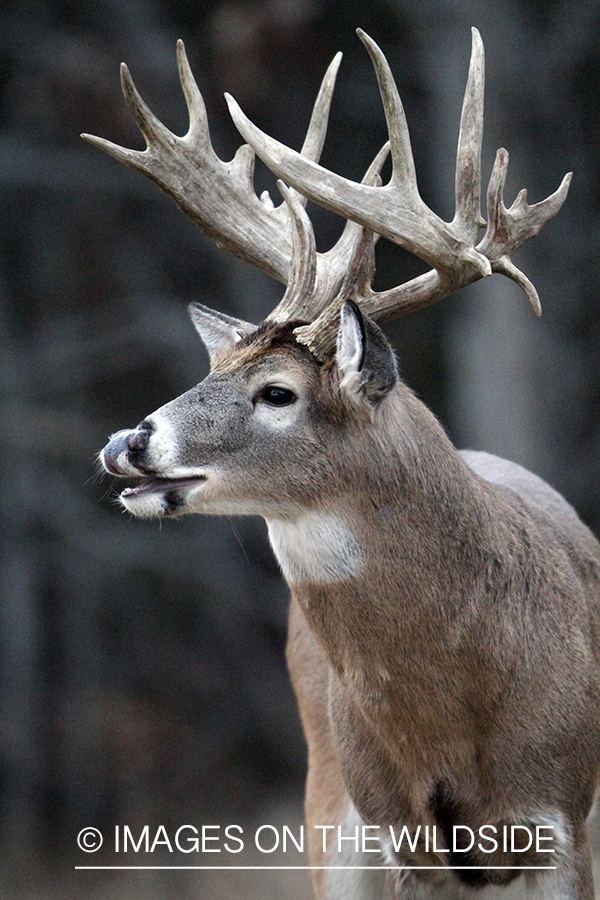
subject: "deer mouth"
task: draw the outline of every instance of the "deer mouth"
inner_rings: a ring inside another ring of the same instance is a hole
[[[146,476],[138,485],[126,488],[120,495],[120,502],[127,510],[135,515],[143,518],[154,517],[170,517],[179,515],[189,511],[188,507],[189,493],[204,484],[207,480],[206,476],[201,475],[193,477],[174,478],[172,479]]]
[[[163,493],[173,490],[180,490],[183,488],[196,487],[206,481],[206,476],[200,476],[183,478],[179,479],[153,478],[146,478],[136,486],[125,488],[121,493],[121,498],[131,498],[146,494]]]

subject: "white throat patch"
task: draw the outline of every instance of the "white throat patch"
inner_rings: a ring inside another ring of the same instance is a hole
[[[309,513],[293,521],[273,519],[267,521],[269,536],[272,547],[286,580],[291,583],[307,582],[328,583],[349,579],[358,574],[362,566],[362,556],[361,549],[344,520],[338,516],[320,513]]]

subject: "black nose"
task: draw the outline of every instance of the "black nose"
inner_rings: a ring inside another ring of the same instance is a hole
[[[134,475],[141,471],[140,465],[143,457],[141,456],[148,447],[151,431],[146,429],[138,429],[134,430],[124,430],[115,434],[102,452],[100,459],[104,466],[112,475]]]
[[[137,451],[143,451],[147,449],[150,437],[150,433],[145,430],[131,432],[127,439],[127,445],[130,451],[136,452]]]

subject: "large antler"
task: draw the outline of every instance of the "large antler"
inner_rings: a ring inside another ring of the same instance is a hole
[[[137,151],[121,147],[109,141],[85,133],[82,137],[158,184],[196,224],[222,248],[263,270],[289,286],[274,318],[303,318],[310,321],[318,310],[314,308],[313,298],[331,298],[337,292],[361,229],[350,221],[335,247],[327,253],[315,253],[311,225],[307,226],[302,208],[307,198],[292,189],[284,191],[285,202],[275,207],[267,191],[258,199],[253,184],[255,154],[247,144],[240,147],[231,163],[222,161],[212,147],[204,101],[191,71],[182,40],[177,42],[177,55],[180,78],[189,113],[189,130],[184,137],[175,136],[154,115],[139,95],[126,65],[121,66],[122,89],[128,105],[146,141],[146,151]],[[338,52],[327,71],[316,101],[301,155],[312,162],[318,161],[325,137],[332,95],[341,58]]]
[[[260,131],[244,115],[232,97],[228,97],[232,118],[249,145],[243,145],[229,164],[219,159],[211,145],[204,103],[190,69],[182,41],[178,42],[179,73],[189,112],[190,126],[185,137],[176,137],[153,115],[137,92],[126,65],[122,66],[123,93],[148,145],[145,151],[131,151],[99,138],[83,135],[87,140],[154,180],[217,244],[287,284],[285,296],[268,318],[274,322],[300,320],[310,323],[296,328],[296,337],[323,361],[334,351],[341,304],[351,296],[373,320],[383,322],[432,303],[492,272],[503,273],[521,285],[538,316],[541,310],[537,291],[510,257],[559,210],[566,197],[571,175],[566,175],[557,191],[541,203],[529,207],[523,190],[508,210],[502,201],[509,154],[499,149],[487,192],[488,220],[484,236],[477,244],[480,229],[486,225],[480,213],[484,77],[484,53],[479,31],[473,29],[472,53],[462,112],[456,167],[456,213],[448,224],[426,206],[419,194],[408,129],[400,97],[387,60],[377,45],[359,29],[358,33],[372,59],[378,79],[390,137],[392,175],[389,183],[382,187],[379,175],[388,151],[388,144],[377,156],[360,185],[317,165],[325,136],[332,93],[341,55],[336,56],[326,73],[301,153],[291,150]],[[404,247],[434,267],[426,274],[384,292],[374,292],[370,286],[374,267],[373,246],[379,234]],[[349,219],[338,244],[326,253],[316,253],[313,229],[304,209],[307,198]],[[276,208],[266,193],[259,200],[253,186],[254,150],[283,182],[279,186],[285,202]]]
[[[512,255],[531,237],[538,233],[545,222],[557,213],[566,197],[572,173],[566,175],[557,191],[541,203],[529,207],[523,190],[509,209],[504,206],[503,193],[509,154],[503,149],[498,151],[488,190],[488,225],[482,241],[476,243],[480,227],[487,225],[480,215],[481,149],[483,123],[484,63],[483,45],[477,29],[472,29],[473,40],[470,67],[463,105],[456,168],[456,213],[451,223],[443,222],[423,201],[419,194],[407,125],[402,104],[388,62],[379,47],[363,31],[357,31],[373,61],[380,88],[389,132],[393,170],[390,182],[384,186],[354,183],[316,164],[261,132],[246,118],[233,98],[227,97],[236,128],[275,174],[313,201],[408,249],[435,268],[421,277],[382,293],[373,292],[364,276],[351,277],[332,304],[328,305],[314,322],[296,330],[297,338],[322,360],[333,350],[340,306],[352,290],[365,313],[380,323],[423,307],[492,272],[501,272],[516,281],[524,290],[538,316],[542,312],[535,287],[511,261]],[[354,256],[358,260],[360,256],[356,246]]]

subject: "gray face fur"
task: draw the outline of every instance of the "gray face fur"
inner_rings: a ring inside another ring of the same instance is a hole
[[[396,384],[396,364],[389,345],[377,326],[365,322],[354,303],[347,303],[342,316],[336,361],[328,366],[320,365],[307,350],[295,342],[290,326],[266,326],[252,334],[239,321],[227,340],[219,317],[211,320],[207,310],[193,320],[212,356],[213,371],[203,382],[153,413],[134,430],[117,432],[100,455],[103,465],[112,474],[142,478],[139,486],[122,491],[121,502],[131,512],[141,517],[174,515],[193,512],[219,514],[258,514],[268,517],[296,514],[312,506],[334,489],[343,467],[344,435],[339,426],[373,410]],[[338,465],[332,466],[332,445],[338,446]]]

